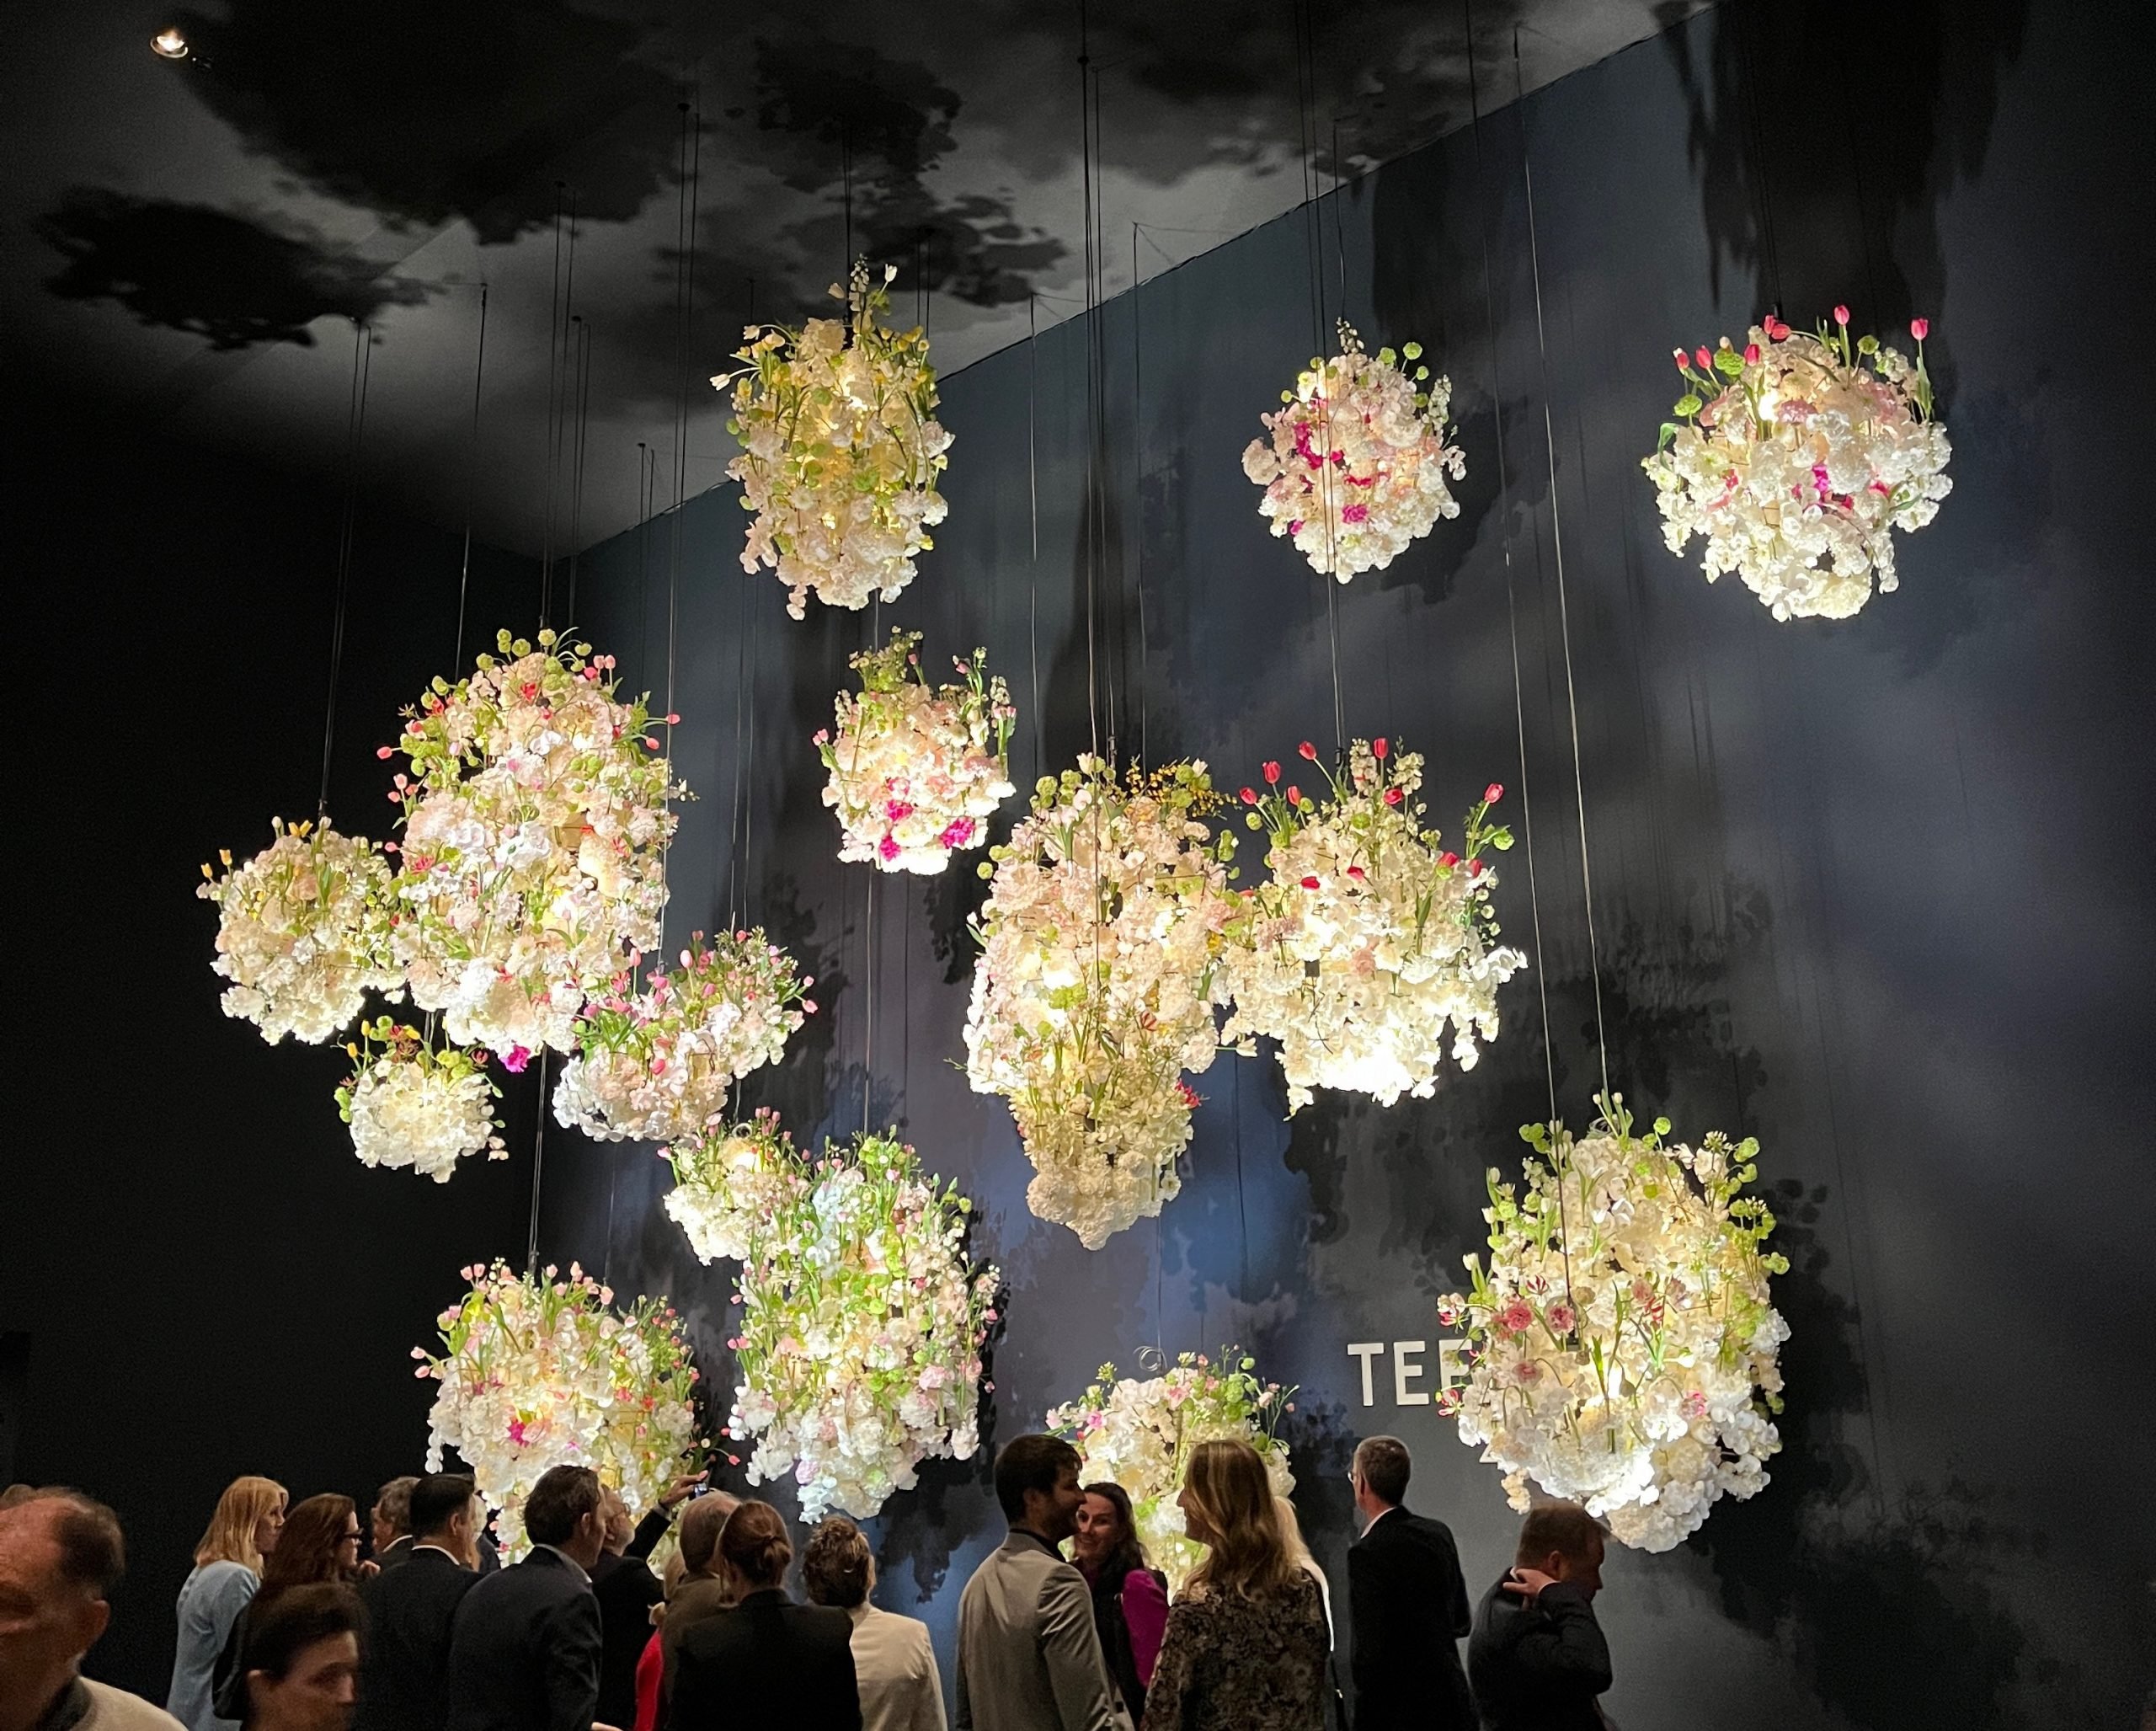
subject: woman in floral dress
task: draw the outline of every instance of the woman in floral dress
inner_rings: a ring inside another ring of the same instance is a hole
[[[1143,1731],[1324,1731],[1329,1646],[1324,1608],[1317,1583],[1291,1557],[1283,1540],[1266,1467],[1256,1451],[1240,1440],[1200,1443],[1193,1452],[1179,1499],[1191,1537],[1209,1548],[1171,1611],[1147,1697]]]

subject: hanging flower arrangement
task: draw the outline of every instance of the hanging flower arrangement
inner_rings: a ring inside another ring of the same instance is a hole
[[[741,560],[744,569],[772,569],[789,590],[787,612],[799,620],[811,590],[826,605],[857,611],[874,597],[894,601],[915,574],[915,555],[933,545],[929,529],[943,520],[947,508],[936,485],[953,438],[933,418],[939,395],[924,332],[891,330],[878,321],[889,313],[892,266],[873,287],[866,260],[856,263],[846,291],[830,291],[848,307],[846,319],[811,319],[799,330],[772,325],[747,327],[740,371],[712,378],[715,387],[733,389],[728,430],[744,446],[726,473],[743,485],[743,505],[754,514]]]
[[[942,871],[955,850],[979,846],[986,837],[985,820],[1014,789],[1008,778],[1008,746],[1016,713],[1004,679],[984,677],[984,649],[953,664],[963,682],[932,687],[919,668],[920,633],[894,631],[888,647],[853,655],[849,665],[861,674],[862,691],[838,695],[835,730],[819,731],[814,738],[830,774],[822,800],[837,812],[844,838],[841,859],[871,863],[881,870],[933,874]]]
[[[1778,1350],[1789,1329],[1769,1301],[1769,1276],[1786,1271],[1786,1259],[1762,1247],[1774,1223],[1764,1202],[1740,1194],[1756,1175],[1757,1143],[1710,1133],[1697,1147],[1664,1145],[1668,1119],[1639,1136],[1617,1096],[1583,1140],[1557,1125],[1522,1130],[1538,1157],[1525,1161],[1526,1194],[1490,1173],[1489,1269],[1470,1255],[1470,1291],[1439,1301],[1440,1322],[1462,1328],[1468,1339],[1466,1381],[1442,1395],[1439,1410],[1458,1418],[1460,1438],[1502,1468],[1512,1506],[1528,1509],[1530,1481],[1549,1495],[1580,1501],[1627,1545],[1667,1551],[1702,1525],[1717,1497],[1749,1498],[1768,1481],[1763,1463],[1781,1445],[1770,1415],[1780,1411]]]
[[[272,1044],[289,1033],[310,1044],[328,1039],[359,1015],[369,990],[396,996],[402,977],[391,955],[388,889],[392,874],[376,843],[339,834],[326,823],[286,825],[273,818],[273,842],[266,850],[235,868],[229,851],[221,851],[221,878],[206,863],[197,894],[220,908],[214,971],[232,983],[220,998],[225,1014],[253,1022]]]
[[[345,1046],[355,1070],[335,1093],[341,1117],[350,1127],[355,1154],[366,1166],[410,1169],[446,1183],[461,1158],[483,1152],[490,1160],[507,1158],[493,1103],[500,1094],[483,1068],[486,1053],[430,1045],[419,1030],[385,1017],[360,1028],[360,1039]]]
[[[578,1055],[564,1066],[554,1098],[557,1120],[604,1140],[668,1140],[696,1132],[723,1114],[730,1087],[753,1070],[780,1061],[787,1040],[816,1007],[804,995],[814,979],[798,976],[795,962],[758,928],[720,934],[707,943],[696,932],[675,970],[654,972],[643,990],[632,991],[626,971],[588,1000],[577,1026]]]
[[[748,1260],[752,1239],[766,1223],[781,1218],[797,1205],[808,1185],[807,1169],[773,1110],[764,1109],[748,1122],[696,1131],[677,1138],[665,1151],[676,1182],[664,1202],[667,1212],[681,1227],[700,1262]]]
[[[1344,776],[1324,770],[1330,792],[1314,800],[1283,779],[1278,762],[1264,765],[1265,792],[1243,788],[1246,826],[1269,833],[1268,880],[1244,893],[1223,968],[1234,1007],[1222,1039],[1249,1055],[1260,1034],[1277,1040],[1292,1114],[1310,1103],[1317,1087],[1368,1094],[1389,1107],[1402,1094],[1431,1097],[1447,1045],[1462,1070],[1476,1063],[1477,1041],[1498,1034],[1497,988],[1527,961],[1521,951],[1501,945],[1489,894],[1497,879],[1482,852],[1511,847],[1510,831],[1487,820],[1503,788],[1493,783],[1467,816],[1461,852],[1443,848],[1438,832],[1422,827],[1420,754],[1392,754],[1384,739],[1353,743]],[[1315,766],[1318,754],[1306,741],[1299,753]]]
[[[452,1041],[510,1049],[573,1050],[583,998],[658,942],[664,900],[663,849],[675,821],[666,802],[676,793],[644,703],[616,697],[611,659],[544,630],[536,645],[501,633],[499,656],[480,655],[476,672],[452,687],[440,678],[412,711],[396,747],[408,756],[412,775],[398,774],[390,797],[405,813],[394,942],[418,1006],[442,1012]]]
[[[439,1318],[443,1346],[438,1357],[415,1347],[419,1377],[440,1382],[430,1418],[428,1472],[442,1472],[446,1449],[454,1449],[473,1475],[478,1493],[497,1515],[496,1531],[514,1554],[525,1550],[520,1509],[545,1470],[562,1463],[589,1467],[621,1494],[633,1515],[651,1506],[681,1471],[694,1440],[693,1386],[697,1379],[676,1313],[660,1299],[645,1299],[616,1311],[612,1291],[573,1265],[565,1281],[550,1264],[540,1276],[520,1276],[501,1262],[462,1269],[472,1290]]]
[[[1213,838],[1201,818],[1219,806],[1202,762],[1118,777],[1101,758],[1086,756],[1071,770],[1038,783],[1031,814],[980,869],[993,879],[989,900],[973,929],[980,946],[965,1034],[972,1088],[1006,1097],[1036,1173],[1027,1197],[1035,1215],[1068,1225],[1090,1249],[1160,1207],[1180,1189],[1176,1161],[1191,1137],[1191,1113],[1198,1099],[1182,1074],[1206,1070],[1218,1050],[1213,1009],[1219,998],[1219,961],[1234,903],[1225,890],[1232,833]]]
[[[1315,570],[1345,582],[1363,571],[1384,569],[1411,543],[1460,510],[1446,482],[1465,478],[1465,453],[1449,441],[1449,380],[1418,364],[1422,347],[1414,341],[1369,356],[1353,326],[1338,324],[1341,352],[1327,360],[1313,359],[1278,411],[1260,416],[1268,433],[1246,447],[1242,463],[1249,479],[1266,489],[1259,508],[1275,537],[1288,536]]]
[[[1945,429],[1934,419],[1934,398],[1922,351],[1929,321],[1913,320],[1914,362],[1868,335],[1852,343],[1846,307],[1835,307],[1833,328],[1799,333],[1772,315],[1753,328],[1741,352],[1723,339],[1716,350],[1674,351],[1686,387],[1644,469],[1656,485],[1668,548],[1680,555],[1695,532],[1705,539],[1703,569],[1709,582],[1733,569],[1778,619],[1849,617],[1865,605],[1874,584],[1883,595],[1898,586],[1891,531],[1913,532],[1930,522],[1953,483],[1944,473],[1951,452]]]
[[[1071,1440],[1081,1455],[1081,1482],[1113,1481],[1131,1498],[1137,1535],[1153,1564],[1167,1575],[1171,1595],[1178,1594],[1204,1551],[1188,1536],[1177,1501],[1191,1455],[1199,1443],[1235,1439],[1249,1443],[1263,1458],[1276,1495],[1288,1496],[1294,1487],[1287,1445],[1275,1433],[1282,1416],[1293,1411],[1292,1391],[1257,1379],[1255,1360],[1233,1347],[1220,1354],[1217,1365],[1205,1355],[1182,1353],[1166,1372],[1145,1379],[1118,1378],[1114,1365],[1103,1365],[1083,1397],[1049,1412],[1046,1427]]]
[[[752,1483],[790,1477],[797,1486],[803,1520],[813,1522],[833,1507],[862,1519],[875,1515],[894,1493],[913,1488],[920,1464],[931,1458],[969,1459],[978,1448],[984,1345],[996,1317],[997,1270],[972,1263],[964,1249],[971,1204],[953,1189],[937,1189],[909,1146],[889,1136],[861,1135],[815,1164],[803,1183],[752,1233],[740,1277],[741,1333],[734,1339],[738,1381],[727,1434],[756,1445],[746,1470]]]

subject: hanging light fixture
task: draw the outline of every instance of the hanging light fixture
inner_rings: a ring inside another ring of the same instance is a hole
[[[161,57],[174,61],[186,60],[192,52],[191,44],[177,28],[168,27],[152,36],[150,44],[153,51]]]

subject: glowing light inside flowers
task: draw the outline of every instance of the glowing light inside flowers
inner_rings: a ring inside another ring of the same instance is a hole
[[[1269,832],[1268,880],[1241,895],[1222,969],[1234,1008],[1221,1038],[1249,1055],[1258,1034],[1277,1040],[1292,1113],[1310,1103],[1318,1086],[1368,1094],[1390,1106],[1404,1093],[1429,1098],[1447,1047],[1463,1070],[1477,1061],[1477,1040],[1498,1034],[1497,987],[1526,964],[1522,952],[1501,945],[1489,894],[1497,875],[1482,862],[1482,849],[1510,847],[1510,831],[1486,820],[1503,789],[1493,783],[1466,818],[1463,854],[1440,849],[1438,832],[1421,827],[1422,756],[1358,740],[1326,799],[1316,802],[1246,790],[1246,825]]]
[[[965,1030],[971,1087],[1006,1098],[1036,1174],[1027,1196],[1034,1215],[1069,1226],[1091,1249],[1160,1207],[1180,1189],[1175,1162],[1190,1138],[1194,1096],[1181,1077],[1209,1068],[1218,1050],[1214,1020],[1224,930],[1234,907],[1225,884],[1233,835],[1213,839],[1200,817],[1219,805],[1201,762],[1119,777],[1101,758],[1081,756],[1075,768],[1038,783],[1031,814],[980,869],[993,879],[989,900],[974,929],[981,945]]]
[[[1468,1376],[1441,1397],[1440,1410],[1458,1418],[1460,1438],[1504,1469],[1507,1495],[1517,1509],[1529,1506],[1529,1483],[1602,1516],[1620,1541],[1649,1551],[1668,1550],[1703,1524],[1717,1497],[1748,1498],[1768,1482],[1763,1462],[1781,1445],[1770,1415],[1780,1410],[1779,1349],[1789,1330],[1770,1302],[1769,1276],[1786,1271],[1785,1259],[1761,1247],[1774,1223],[1764,1202],[1741,1194],[1756,1176],[1757,1143],[1710,1133],[1697,1147],[1663,1145],[1667,1119],[1641,1136],[1616,1096],[1586,1138],[1576,1140],[1561,1125],[1527,1127],[1526,1194],[1490,1173],[1490,1266],[1468,1256],[1472,1290],[1439,1301],[1439,1322],[1467,1335]]]
[[[262,852],[235,868],[228,852],[221,855],[223,877],[205,864],[198,895],[216,904],[220,911],[214,970],[232,983],[220,999],[225,1014],[251,1021],[272,1044],[288,1033],[307,1043],[322,1043],[350,1024],[361,1010],[368,991],[396,995],[402,976],[391,955],[388,890],[392,874],[376,842],[339,835],[326,823],[287,825],[273,818],[274,842]]]
[[[1869,336],[1851,341],[1844,307],[1837,307],[1835,326],[1801,334],[1772,316],[1753,329],[1742,352],[1728,344],[1675,357],[1687,387],[1645,469],[1656,485],[1668,548],[1681,554],[1694,533],[1704,538],[1703,569],[1709,582],[1733,569],[1778,618],[1853,616],[1869,599],[1874,581],[1882,595],[1898,586],[1892,533],[1926,526],[1953,485],[1944,472],[1952,451],[1945,429],[1937,424],[1922,346],[1929,323],[1914,320],[1915,362]]]
[[[405,813],[394,945],[419,1007],[443,1012],[448,1036],[457,1043],[571,1051],[584,997],[657,943],[664,900],[663,848],[675,821],[666,802],[675,793],[646,704],[616,699],[611,658],[542,630],[535,644],[499,633],[499,656],[480,655],[475,672],[453,687],[438,677],[408,718],[396,748],[408,756],[412,775],[398,775],[389,796]]]
[[[1412,542],[1460,510],[1445,482],[1465,478],[1464,452],[1448,442],[1449,378],[1432,378],[1416,342],[1369,356],[1354,329],[1343,321],[1337,326],[1342,352],[1328,360],[1313,359],[1278,411],[1261,417],[1268,433],[1246,447],[1242,463],[1251,481],[1266,489],[1260,507],[1275,537],[1288,536],[1318,573],[1331,572],[1342,584],[1361,571],[1385,568]]]
[[[341,1117],[350,1127],[355,1152],[368,1167],[406,1167],[446,1183],[461,1158],[483,1151],[490,1160],[507,1158],[492,1108],[499,1093],[481,1066],[485,1054],[472,1055],[452,1046],[436,1049],[417,1029],[385,1017],[360,1028],[360,1039],[346,1045],[355,1070],[335,1093]]]
[[[564,1066],[554,1100],[557,1119],[602,1139],[668,1140],[700,1130],[723,1114],[731,1084],[756,1068],[780,1061],[787,1041],[816,1006],[803,996],[814,980],[798,977],[793,959],[756,928],[720,934],[707,944],[698,932],[674,970],[655,971],[640,991],[626,971],[588,999],[577,1028],[579,1055]]]
[[[932,418],[938,394],[924,333],[893,331],[878,322],[888,311],[892,266],[873,287],[863,260],[855,264],[847,291],[830,291],[848,306],[847,319],[811,319],[798,331],[776,326],[749,326],[740,373],[713,377],[715,387],[732,387],[733,414],[727,426],[744,447],[726,472],[743,486],[743,505],[753,514],[741,562],[744,569],[772,569],[789,588],[788,612],[800,619],[812,590],[825,605],[857,610],[875,596],[894,601],[915,574],[914,556],[933,545],[928,531],[947,514],[936,485],[952,436]]]
[[[1217,1365],[1205,1355],[1184,1353],[1162,1374],[1142,1380],[1117,1377],[1115,1365],[1103,1365],[1084,1397],[1047,1414],[1047,1429],[1067,1437],[1082,1455],[1081,1482],[1113,1480],[1131,1497],[1136,1530],[1154,1566],[1167,1575],[1171,1594],[1178,1593],[1204,1552],[1187,1536],[1177,1499],[1192,1451],[1204,1440],[1239,1440],[1250,1443],[1264,1459],[1276,1495],[1288,1496],[1295,1486],[1286,1445],[1275,1433],[1283,1415],[1292,1411],[1292,1391],[1257,1380],[1255,1361],[1232,1347],[1220,1353]]]
[[[913,1488],[920,1463],[930,1458],[970,1459],[978,1448],[984,1345],[995,1321],[998,1271],[971,1262],[964,1250],[971,1205],[951,1187],[938,1190],[910,1147],[889,1136],[857,1135],[849,1146],[833,1146],[791,1187],[770,1187],[767,1217],[750,1229],[740,1280],[742,1333],[733,1341],[739,1381],[727,1434],[756,1444],[746,1471],[752,1483],[791,1477],[807,1522],[835,1508],[864,1519],[876,1514],[892,1493]],[[791,1151],[772,1124],[757,1133],[756,1160],[776,1162]]]
[[[721,1259],[746,1261],[756,1231],[797,1204],[808,1184],[807,1167],[773,1111],[766,1108],[749,1121],[680,1136],[664,1151],[675,1175],[675,1186],[665,1197],[666,1211],[682,1228],[696,1256],[705,1264]]]
[[[622,1494],[632,1515],[650,1506],[680,1472],[694,1439],[691,1393],[696,1377],[677,1315],[660,1299],[643,1299],[620,1311],[611,1291],[572,1264],[566,1281],[551,1264],[539,1276],[520,1276],[499,1262],[462,1270],[472,1290],[440,1318],[443,1348],[438,1357],[416,1348],[417,1375],[440,1383],[430,1415],[427,1471],[443,1471],[446,1450],[454,1449],[472,1473],[478,1493],[497,1515],[496,1529],[514,1556],[526,1549],[520,1511],[532,1487],[547,1468],[565,1463],[589,1467]]]
[[[844,839],[840,858],[872,863],[881,870],[940,874],[955,850],[978,847],[986,841],[986,820],[1014,789],[1008,779],[1008,746],[1016,713],[1003,679],[985,677],[983,649],[953,665],[963,682],[931,687],[918,666],[920,633],[895,631],[885,649],[854,654],[849,665],[862,676],[862,692],[838,694],[835,731],[818,733],[814,740],[830,774],[822,800],[837,812]]]

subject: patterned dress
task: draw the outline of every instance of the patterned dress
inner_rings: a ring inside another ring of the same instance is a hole
[[[1309,1573],[1299,1568],[1282,1587],[1254,1598],[1208,1595],[1202,1587],[1189,1588],[1171,1608],[1161,1649],[1147,1696],[1143,1731],[1324,1731],[1329,1652],[1326,1617],[1319,1587]]]

